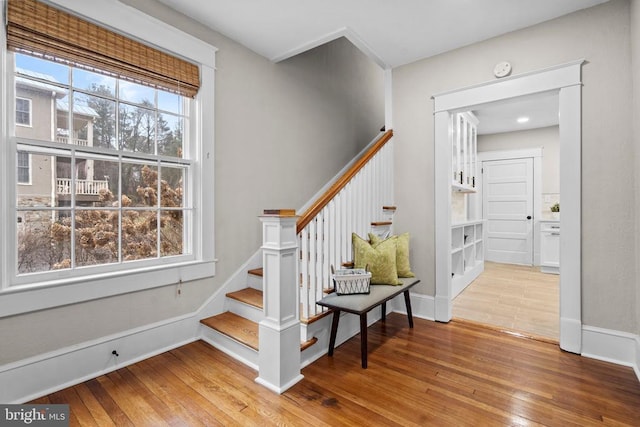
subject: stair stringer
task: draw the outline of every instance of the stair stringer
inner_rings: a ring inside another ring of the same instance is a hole
[[[227,307],[226,294],[243,289],[249,286],[249,281],[253,281],[254,284],[257,279],[248,277],[248,270],[262,266],[262,249],[258,249],[237,271],[233,273],[227,281],[210,297],[206,301],[198,310],[198,319],[207,318],[226,311]],[[254,288],[262,290],[262,287],[258,288],[255,284]]]

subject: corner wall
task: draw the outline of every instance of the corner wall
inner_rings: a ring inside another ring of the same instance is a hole
[[[432,95],[494,79],[492,72],[495,63],[506,60],[512,63],[515,74],[541,69],[583,58],[588,62],[583,66],[582,157],[582,194],[583,322],[588,325],[619,331],[635,332],[637,315],[635,234],[636,211],[633,187],[619,184],[632,181],[629,171],[634,170],[630,86],[631,88],[629,6],[628,0],[613,0],[608,3],[404,66],[393,70],[394,135],[396,146],[396,203],[399,208],[394,227],[399,231],[409,231],[412,235],[412,265],[422,281],[416,291],[433,297],[435,291],[434,186],[434,128]]]

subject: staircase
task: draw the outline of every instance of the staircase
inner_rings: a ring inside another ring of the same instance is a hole
[[[291,238],[278,238],[266,244],[248,263],[247,267],[232,278],[223,299],[222,294],[210,302],[204,313],[220,313],[201,319],[201,339],[260,372],[258,382],[279,393],[303,377],[285,367],[290,364],[305,366],[324,354],[327,349],[331,312],[315,303],[330,291],[330,266],[338,266],[351,259],[351,231],[366,238],[368,231],[383,237],[390,235],[395,207],[385,205],[393,201],[393,162],[391,138],[393,133],[389,130],[375,140],[333,181],[304,209],[299,218],[290,210],[282,210],[283,221],[295,227],[288,228]],[[254,267],[269,253],[273,257],[278,257],[278,263],[271,262],[269,272]],[[300,358],[291,357],[298,333],[299,339]],[[264,286],[272,290],[267,292],[274,307],[265,307]],[[284,289],[299,294],[299,309],[289,295]],[[267,231],[265,217],[261,217],[266,242]],[[267,335],[262,345],[260,339],[261,331]],[[268,351],[261,357],[260,348]],[[358,333],[348,329],[347,334]],[[299,322],[292,323],[299,315]],[[276,212],[264,212],[272,215]],[[287,243],[279,245],[285,239]]]
[[[203,332],[207,340],[219,348],[223,347],[231,349],[237,355],[244,359],[245,363],[257,369],[258,365],[259,337],[259,322],[264,318],[263,305],[263,291],[249,285],[245,289],[227,293],[226,298],[227,311],[201,320],[200,323],[206,327]],[[257,279],[262,280],[263,274],[263,268],[248,269],[249,283],[255,285]],[[315,337],[300,342],[300,351],[304,351],[319,340]]]

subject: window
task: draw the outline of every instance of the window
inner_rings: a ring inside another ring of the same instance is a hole
[[[30,165],[30,158],[29,153],[22,151],[17,151],[17,180],[18,184],[31,184]]]
[[[16,97],[16,125],[31,126],[31,100],[29,99]]]
[[[24,5],[26,13],[38,13],[39,8],[47,8],[47,14],[64,13],[34,0],[9,0],[7,36],[0,30],[0,42],[8,60],[0,65],[2,74],[8,77],[8,105],[16,105],[15,115],[0,110],[0,119],[7,120],[6,144],[1,144],[0,169],[5,184],[0,187],[0,234],[9,237],[0,244],[0,302],[7,315],[212,276],[214,272],[213,235],[213,194],[206,190],[213,185],[213,120],[213,107],[214,47],[118,3],[89,5],[82,0],[64,0],[65,8],[124,33],[133,30],[134,38],[175,53],[190,45],[189,52],[180,54],[194,64],[202,85],[185,83],[180,76],[165,78],[168,73],[142,69],[141,74],[115,72],[111,64],[103,68],[96,62],[82,63],[86,50],[76,59],[55,53],[39,54],[37,48],[23,46],[31,40],[12,42],[12,19],[19,19]],[[141,60],[159,58],[161,66],[184,62],[133,41],[127,41]],[[27,100],[30,127],[18,126],[24,119],[25,104],[18,100]],[[104,31],[84,22],[101,37],[124,38]],[[43,20],[28,16],[19,25],[39,25]],[[188,75],[192,75],[193,65],[187,64]],[[38,120],[30,119],[34,110]],[[28,188],[18,184],[30,182]]]
[[[36,122],[27,139],[16,129],[18,148],[17,174],[19,183],[29,181],[29,155],[37,165],[33,178],[39,188],[38,195],[18,187],[16,191],[17,216],[26,219],[17,238],[18,274],[37,273],[172,257],[193,254],[186,231],[191,229],[193,209],[189,195],[194,159],[189,149],[190,129],[190,99],[176,94],[71,66],[16,53],[15,94],[28,90],[35,94],[32,102],[41,102],[45,111],[53,104],[56,113]]]

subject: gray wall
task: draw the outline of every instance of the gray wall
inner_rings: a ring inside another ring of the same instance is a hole
[[[184,284],[181,298],[176,298],[175,286],[171,286],[33,313],[0,319],[1,364],[192,312],[198,308],[217,289],[260,247],[262,236],[258,215],[266,208],[299,208],[311,197],[377,134],[384,121],[384,72],[348,42],[341,39],[276,65],[218,33],[212,31],[152,0],[126,0],[127,3],[212,44],[217,47],[215,141],[215,217],[217,272],[216,278]]]
[[[401,67],[393,70],[394,133],[396,141],[396,229],[412,233],[412,266],[422,282],[416,291],[434,296],[434,136],[432,95],[494,79],[492,72],[495,63],[506,60],[512,63],[515,74],[539,69],[583,58],[587,60],[583,67],[582,134],[582,291],[583,322],[588,325],[628,332],[637,332],[636,239],[634,235],[636,216],[633,172],[635,164],[632,134],[630,36],[629,0],[613,0],[605,4]]]
[[[490,151],[513,150],[543,147],[542,170],[542,194],[559,193],[559,172],[560,168],[559,157],[559,126],[548,127],[529,130],[492,134],[478,135],[477,146],[478,152]]]
[[[633,131],[634,138],[633,139],[635,150],[635,189],[634,194],[638,194],[640,183],[640,123],[638,119],[640,112],[640,0],[631,0],[631,11],[630,15],[631,25],[631,42],[632,64],[633,88],[633,117],[635,118],[632,122],[634,126]],[[636,275],[635,279],[636,301],[636,333],[640,335],[640,197],[636,197],[635,203],[636,215],[636,226],[635,230],[636,242]],[[635,357],[640,360],[640,354]]]

